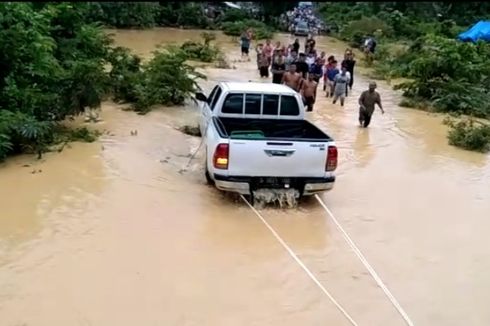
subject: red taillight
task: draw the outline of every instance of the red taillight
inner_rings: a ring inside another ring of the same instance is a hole
[[[338,152],[336,146],[329,146],[328,149],[327,154],[326,171],[333,171],[336,169],[338,160]]]
[[[228,169],[229,146],[228,144],[219,144],[216,148],[215,152],[214,153],[213,162],[214,168],[219,169],[224,169],[224,170]]]

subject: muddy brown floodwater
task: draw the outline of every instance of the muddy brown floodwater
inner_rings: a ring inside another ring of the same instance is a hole
[[[349,325],[342,316],[246,206],[205,185],[201,154],[187,166],[190,155],[199,145],[199,139],[182,134],[175,128],[198,121],[196,108],[163,108],[142,116],[123,111],[115,104],[105,103],[102,109],[102,121],[95,126],[109,131],[97,142],[90,144],[75,143],[61,153],[48,154],[41,162],[28,155],[12,158],[0,167],[0,326],[106,325]],[[387,112],[384,116],[376,112],[369,130],[357,128],[357,97],[367,86],[367,79],[357,74],[353,94],[348,97],[345,110],[322,98],[308,117],[336,139],[341,154],[336,188],[322,197],[417,325],[489,325],[490,270],[490,169],[489,156],[459,150],[448,145],[441,117],[397,107],[400,97],[383,82],[377,83]],[[295,210],[265,209],[264,216],[311,270],[360,325],[403,325],[403,321],[348,247],[315,200],[306,200]],[[199,31],[158,29],[149,31],[115,31],[115,40],[147,58],[159,43],[199,39]],[[217,80],[258,80],[254,61],[235,64],[236,70],[209,69],[203,87],[207,92]],[[319,37],[317,43],[320,49],[340,55],[346,46],[332,39]],[[238,59],[240,48],[227,37],[220,36],[218,42],[228,50],[232,59]],[[130,130],[138,130],[138,136],[131,136]]]

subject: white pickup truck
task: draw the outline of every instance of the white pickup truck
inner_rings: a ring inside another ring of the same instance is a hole
[[[207,96],[200,92],[196,96],[201,114],[199,125],[206,151],[205,173],[207,181],[221,190],[253,196],[253,192],[259,189],[296,189],[302,197],[332,189],[335,181],[334,172],[337,166],[337,149],[332,138],[304,118],[305,110],[300,95],[290,88],[284,85],[249,82],[219,82]]]

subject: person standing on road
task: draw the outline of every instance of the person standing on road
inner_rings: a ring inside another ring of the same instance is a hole
[[[293,44],[293,50],[297,53],[299,52],[300,46],[299,40],[300,39],[296,38]]]
[[[313,52],[313,51],[315,48],[316,42],[313,37],[311,33],[310,33],[305,43],[305,53],[308,54],[309,52]]]
[[[384,110],[382,106],[381,101],[380,94],[377,92],[375,90],[377,86],[375,82],[369,82],[369,89],[362,93],[359,99],[359,106],[360,104],[359,113],[359,120],[360,126],[366,128],[370,123],[372,115],[375,109],[375,104],[377,104],[384,115]]]
[[[304,53],[300,53],[299,58],[295,63],[296,65],[296,71],[301,74],[303,79],[306,79],[309,71],[309,67],[307,63],[306,62],[306,57]]]
[[[289,70],[289,66],[294,62],[297,60],[297,52],[296,52],[293,50],[291,50],[291,51],[288,56],[287,56],[285,60],[286,70]]]
[[[356,62],[352,50],[348,49],[345,54],[344,60],[343,60],[341,65],[346,67],[347,72],[349,72],[350,76],[350,80],[348,86],[351,91],[352,91],[353,84],[354,80],[354,69]],[[346,93],[347,97],[348,93]]]
[[[303,80],[300,74],[296,72],[296,65],[297,64],[293,63],[289,66],[289,71],[283,74],[283,76],[282,83],[291,88],[297,92],[300,90],[301,82]]]
[[[340,97],[340,103],[343,108],[344,104],[344,103],[347,91],[347,86],[349,82],[349,76],[347,75],[347,71],[345,66],[344,66],[339,74],[336,75],[334,79],[334,83],[333,87],[334,89],[334,93],[333,104],[336,104],[337,101]]]
[[[327,67],[324,79],[325,79],[326,85],[325,89],[326,93],[326,97],[333,97],[334,93],[334,80],[336,75],[340,72],[338,68],[337,67],[337,62],[334,58],[327,66]]]
[[[261,66],[260,61],[262,56],[263,50],[263,45],[264,44],[261,43],[257,44],[256,48],[255,48],[257,56],[256,61],[257,59],[257,67],[259,71]]]
[[[247,30],[242,33],[240,41],[241,41],[241,53],[242,59],[247,58],[245,59],[250,60],[249,55],[250,41],[251,43],[250,35],[250,31]]]
[[[268,60],[269,62],[269,66],[271,65],[272,61],[273,47],[270,39],[267,39],[266,42],[265,46],[263,48],[263,52]]]
[[[259,65],[260,77],[263,78],[268,78],[269,76],[269,61],[267,57],[263,51],[260,55],[259,61]]]
[[[309,112],[313,111],[313,108],[316,98],[317,89],[318,83],[314,81],[313,76],[314,75],[309,75],[307,80],[303,81],[303,82],[301,86],[301,93],[303,98],[304,104],[307,108],[307,112]]]
[[[318,58],[320,61],[320,63],[323,67],[326,63],[326,55],[325,51],[322,51],[319,57]]]
[[[273,59],[271,70],[272,74],[272,83],[278,84],[282,84],[283,76],[286,70],[284,57],[281,50],[276,50],[275,55]]]
[[[323,76],[323,66],[321,58],[317,58],[310,68],[309,75],[310,73],[313,77],[313,80],[318,83]]]

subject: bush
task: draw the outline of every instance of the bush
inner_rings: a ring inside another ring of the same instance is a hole
[[[202,33],[201,36],[203,39],[203,43],[187,41],[181,45],[181,49],[185,52],[188,58],[192,60],[198,60],[204,62],[211,62],[216,61],[221,51],[214,45],[210,43],[216,39],[216,35],[212,33]]]
[[[219,19],[220,24],[221,23],[228,22],[232,22],[243,21],[248,20],[252,18],[248,11],[236,9],[228,9]]]
[[[273,30],[265,24],[259,21],[255,20],[243,20],[245,21],[227,22],[222,24],[221,26],[223,30],[224,34],[232,36],[240,36],[243,32],[249,28],[253,29],[254,35],[254,39],[259,40],[268,39],[272,39],[274,35]]]
[[[119,28],[130,28],[128,27],[145,28],[157,26],[157,21],[160,15],[160,6],[158,2],[89,2],[90,8],[90,14],[92,21],[97,21],[109,26]]]
[[[179,105],[183,104],[185,100],[191,98],[194,93],[199,89],[197,82],[198,79],[205,79],[205,76],[197,72],[194,67],[190,66],[185,62],[188,58],[187,53],[176,47],[170,46],[162,50],[154,52],[154,56],[151,61],[141,66],[139,60],[134,56],[129,54],[128,50],[118,49],[116,54],[113,55],[113,67],[111,75],[115,83],[114,94],[115,99],[132,104],[132,108],[139,113],[144,114],[150,111],[152,106],[159,104],[164,105]]]
[[[382,20],[376,17],[362,17],[361,19],[352,21],[341,31],[341,35],[343,39],[351,42],[351,46],[356,47],[360,47],[366,36],[374,35],[376,32],[380,32],[382,36],[391,36],[393,32],[392,28]]]
[[[413,81],[398,85],[397,88],[403,90],[406,97],[417,97],[431,101],[436,109],[443,112],[454,112],[474,115],[480,117],[490,117],[490,45],[483,43],[472,44],[442,37],[429,35],[421,39],[412,48],[417,54],[409,64],[404,72],[404,76],[413,79]]]
[[[444,122],[449,125],[450,129],[448,135],[449,144],[468,150],[483,152],[487,152],[490,151],[490,124],[482,123],[470,118],[455,123],[453,120],[448,119]]]
[[[115,99],[133,103],[136,110],[145,112],[154,104],[181,104],[198,89],[196,78],[205,78],[184,62],[190,54],[179,49],[168,49],[157,53],[154,59],[142,66],[140,58],[131,54],[127,49],[112,46],[111,41],[101,28],[87,22],[94,9],[94,3],[35,3],[0,3],[0,103],[0,159],[14,153],[27,152],[37,153],[39,157],[54,143],[79,139],[92,142],[97,134],[84,129],[76,129],[68,135],[60,125],[65,118],[81,114],[87,109],[98,108],[107,95],[112,93]],[[215,49],[210,43],[212,38],[207,34],[204,44],[210,48],[204,55],[209,57]],[[130,20],[132,14],[127,13]],[[111,67],[106,69],[108,62]]]
[[[99,27],[85,23],[88,8],[86,4],[54,3],[47,3],[34,7],[27,3],[0,3],[0,22],[2,26],[0,33],[0,135],[1,142],[0,157],[19,152],[36,152],[39,156],[55,138],[55,128],[58,122],[69,116],[80,114],[87,108],[97,108],[108,88],[108,78],[104,71],[104,61],[110,41]]]

